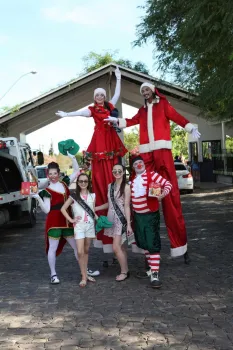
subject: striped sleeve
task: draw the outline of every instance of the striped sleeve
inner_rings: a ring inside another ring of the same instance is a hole
[[[160,184],[163,189],[164,194],[165,196],[168,195],[171,190],[172,186],[170,182],[164,178],[156,172],[151,172],[152,180],[157,183]]]

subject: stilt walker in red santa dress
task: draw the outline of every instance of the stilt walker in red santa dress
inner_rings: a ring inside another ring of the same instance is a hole
[[[200,134],[195,126],[193,125],[173,108],[165,97],[159,93],[153,84],[146,82],[140,86],[140,92],[143,96],[145,100],[145,105],[140,108],[135,116],[131,119],[117,119],[113,117],[109,117],[106,121],[111,121],[117,123],[120,128],[133,126],[139,124],[140,140],[139,152],[143,159],[148,171],[155,171],[168,180],[172,185],[172,191],[162,201],[164,217],[171,246],[171,256],[176,257],[184,255],[185,262],[189,264],[190,260],[187,251],[187,238],[186,229],[181,207],[180,196],[171,149],[172,145],[170,133],[170,120],[184,128],[187,132],[191,133],[194,138],[199,138]]]
[[[106,100],[106,92],[104,89],[100,88],[95,89],[94,94],[94,105],[88,107],[88,108],[67,113],[62,111],[59,111],[55,114],[60,117],[71,117],[76,116],[93,117],[95,124],[94,132],[90,143],[85,154],[92,160],[92,181],[93,191],[96,195],[96,207],[107,202],[107,194],[108,186],[113,180],[112,169],[114,165],[118,161],[118,157],[122,157],[127,153],[127,149],[125,148],[112,123],[107,123],[104,121],[108,116],[113,115],[116,110],[114,106],[119,99],[121,87],[121,74],[118,67],[115,71],[115,75],[117,80],[116,83],[115,93],[112,99],[108,103]],[[102,230],[97,236],[97,241],[93,244],[97,247],[103,247],[104,254],[113,252],[112,247],[112,238],[105,236]],[[99,215],[106,215],[106,212],[100,212]]]

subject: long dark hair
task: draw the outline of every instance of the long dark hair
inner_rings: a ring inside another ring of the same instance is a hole
[[[117,108],[111,109],[110,104],[108,101],[104,101],[104,105],[103,103],[105,109],[107,109],[110,113],[111,116],[118,118],[119,116],[119,112]],[[94,100],[94,104],[98,106],[95,101]]]
[[[120,197],[124,194],[126,183],[127,185],[126,176],[126,169],[120,162],[113,165],[115,166],[113,167],[117,166],[121,166],[123,170],[123,174],[122,181],[120,187],[120,193],[119,197]],[[115,182],[114,180],[113,185]]]
[[[111,113],[111,110],[110,105],[108,101],[104,101],[103,104],[104,108],[110,111]],[[98,107],[98,105],[96,101],[95,100],[94,98],[94,105]]]
[[[104,101],[104,108],[108,110],[109,110],[110,114],[110,116],[117,118],[119,117],[119,112],[117,108],[113,108],[111,111],[110,105],[108,101]]]
[[[81,198],[81,194],[80,196],[81,190],[81,189],[78,183],[79,179],[81,176],[85,176],[86,177],[88,181],[88,185],[87,188],[88,192],[91,192],[91,184],[90,179],[88,175],[84,173],[80,173],[77,178],[76,183],[76,196],[79,201]]]
[[[54,169],[57,170],[58,173],[60,173],[60,171],[59,164],[55,162],[50,162],[48,165],[48,173],[50,169]]]
[[[111,110],[110,105],[108,101],[104,101],[104,108],[110,111],[111,113]]]

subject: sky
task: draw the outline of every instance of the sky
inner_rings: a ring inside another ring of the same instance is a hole
[[[99,1],[93,0],[39,0],[35,1],[29,0],[0,0],[0,63],[0,108],[6,106],[12,106],[36,97],[49,90],[76,77],[83,72],[84,66],[83,57],[92,51],[102,54],[106,51],[118,51],[118,56],[135,62],[140,61],[144,62],[153,76],[158,77],[153,58],[153,46],[149,44],[142,47],[133,48],[132,43],[136,38],[136,25],[140,23],[140,17],[144,15],[144,10],[138,7],[144,4],[146,0],[103,0]],[[44,144],[44,151],[47,152],[52,139],[57,152],[57,142],[66,138],[75,138],[83,149],[87,147],[93,132],[93,121],[76,117],[68,121],[60,120],[41,129],[27,136],[27,142],[34,148]],[[136,110],[124,104],[123,109],[123,116],[133,116]],[[16,80],[24,75],[2,99],[1,98]],[[36,75],[26,74],[31,71],[37,71]]]

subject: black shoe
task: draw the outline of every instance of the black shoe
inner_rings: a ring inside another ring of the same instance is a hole
[[[150,269],[146,271],[142,271],[142,272],[140,271],[136,273],[136,277],[140,279],[148,279],[151,275],[151,271]]]
[[[94,271],[88,268],[87,271],[87,275],[93,277],[99,276],[100,274],[101,273],[97,270],[94,270]]]
[[[159,280],[159,276],[158,272],[152,272],[150,278],[151,287],[154,288],[160,288],[162,285],[161,281]]]
[[[150,270],[150,267],[146,258],[145,259],[145,268],[146,270]]]
[[[103,261],[103,267],[108,268],[109,266],[108,261]]]
[[[191,260],[188,254],[188,253],[187,251],[184,255],[184,263],[189,265],[191,262]]]
[[[113,258],[112,263],[112,265],[117,265],[118,264],[118,260],[115,258]]]

